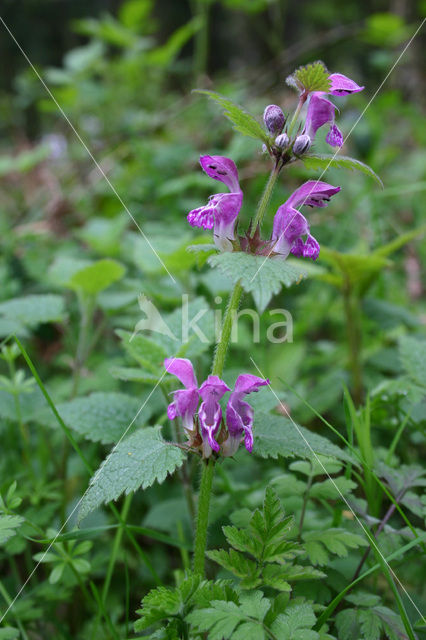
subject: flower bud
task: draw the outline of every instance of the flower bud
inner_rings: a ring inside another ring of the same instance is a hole
[[[281,132],[284,126],[286,119],[283,112],[279,106],[275,105],[270,105],[265,108],[263,116],[264,122],[269,132],[276,135]]]
[[[301,155],[303,154],[310,148],[311,144],[311,140],[309,136],[305,134],[301,134],[303,135],[298,136],[295,141],[293,147],[293,153],[296,155]]]
[[[283,134],[278,135],[275,140],[275,146],[281,149],[288,147],[289,143],[289,138],[287,134],[285,133],[281,133]]]

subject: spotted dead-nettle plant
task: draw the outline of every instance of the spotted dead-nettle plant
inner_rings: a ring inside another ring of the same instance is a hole
[[[251,294],[259,311],[263,311],[274,294],[304,278],[303,261],[293,258],[321,259],[320,241],[301,209],[334,207],[342,188],[323,179],[323,174],[332,165],[358,170],[379,180],[370,167],[349,157],[315,153],[319,128],[327,127],[326,142],[339,152],[345,137],[336,124],[337,105],[331,100],[359,93],[363,88],[340,72],[330,73],[319,61],[295,71],[286,81],[299,95],[293,114],[285,113],[279,105],[265,106],[262,123],[226,97],[212,92],[201,91],[224,108],[226,115],[239,133],[257,139],[263,147],[265,163],[271,162],[270,173],[256,210],[244,206],[244,193],[233,158],[206,152],[199,161],[207,176],[225,186],[223,192],[215,193],[186,215],[190,226],[213,232],[211,245],[194,245],[190,250],[198,250],[210,267],[217,269],[229,279],[231,293],[208,371],[190,340],[185,344],[163,341],[154,348],[159,385],[167,402],[168,428],[146,427],[137,430],[115,447],[94,476],[80,506],[80,519],[100,504],[160,480],[179,468],[190,514],[196,511],[192,572],[179,577],[176,589],[156,589],[144,598],[137,630],[152,629],[162,621],[155,638],[231,638],[238,626],[237,637],[251,637],[320,639],[316,613],[309,598],[299,594],[292,602],[288,597],[296,580],[320,579],[324,574],[305,561],[298,565],[295,558],[306,558],[308,546],[301,532],[293,534],[294,518],[284,515],[274,490],[268,488],[262,512],[258,510],[249,520],[242,512],[238,520],[247,528],[225,527],[224,532],[232,550],[209,552],[209,557],[235,576],[232,582],[205,581],[205,565],[210,503],[215,470],[226,458],[235,457],[242,466],[247,453],[264,457],[286,455],[309,457],[305,443],[298,444],[291,422],[273,413],[252,408],[253,392],[271,393],[269,380],[257,369],[248,373],[233,362],[234,380],[225,368],[233,324],[243,293]],[[269,210],[270,196],[285,167],[299,162],[320,173],[288,190],[288,196],[275,212]],[[334,458],[338,469],[349,454],[315,434],[315,451]],[[363,539],[336,527],[334,537],[354,547],[363,544]],[[196,497],[190,481],[195,463],[201,468],[201,485]],[[272,233],[264,235],[261,224],[270,214]],[[307,440],[313,435],[305,429],[303,437]],[[323,625],[321,638],[329,638]],[[266,587],[268,595],[256,589]]]

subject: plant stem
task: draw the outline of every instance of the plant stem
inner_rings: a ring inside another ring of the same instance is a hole
[[[23,421],[19,394],[15,389],[13,395],[14,399],[16,416],[22,440],[22,448],[23,458],[30,471],[34,475],[31,459],[30,436],[27,428]],[[10,377],[15,385],[15,378],[16,372],[14,360],[10,359],[8,363]]]
[[[290,123],[288,130],[288,136],[290,137],[294,129],[301,111],[305,102],[306,102],[307,96],[304,92],[300,96],[298,105]]]
[[[196,531],[194,547],[194,572],[204,576],[205,560],[205,552],[206,548],[209,510],[212,484],[215,466],[215,460],[212,456],[203,465],[198,504],[198,509]],[[212,374],[221,378],[231,336],[232,327],[243,292],[242,284],[238,281],[235,285],[230,297],[224,318],[221,333],[216,348],[212,365]],[[276,165],[271,173],[267,184],[257,209],[255,217],[255,228],[261,221],[264,215],[278,175],[279,170]]]
[[[103,604],[105,604],[108,593],[114,569],[124,530],[123,525],[126,521],[133,497],[132,492],[125,497],[123,507],[121,512],[121,516],[123,524],[117,530],[113,544],[112,550],[105,580],[102,591],[101,599]]]
[[[209,458],[204,462],[201,480],[199,499],[198,505],[197,526],[196,532],[194,554],[194,573],[204,576],[205,564],[205,554],[207,539],[207,534],[209,511],[212,484],[214,472],[215,462],[213,458]]]
[[[405,492],[405,489],[395,497],[395,502],[391,504],[388,510],[384,516],[377,529],[374,536],[377,539],[379,535],[382,531],[390,518],[394,512],[399,502],[402,498]],[[371,550],[371,545],[366,550],[351,581],[352,582],[356,580],[359,576],[362,568]]]
[[[257,209],[256,213],[252,227],[252,236],[256,231],[256,227],[261,225],[264,216],[274,187],[279,173],[279,168],[277,163],[272,170]]]
[[[306,489],[303,496],[303,502],[302,507],[299,524],[299,540],[303,539],[302,538],[302,532],[306,509],[309,498],[309,494],[312,484],[314,476],[312,474],[309,478]]]
[[[353,397],[354,395],[355,405],[361,404],[363,387],[361,360],[360,358],[362,345],[361,344],[361,332],[359,312],[359,299],[353,295],[350,285],[348,283],[343,290],[343,297],[347,331],[348,337],[349,357],[349,361],[352,377]]]
[[[240,302],[243,291],[242,285],[238,282],[236,283],[229,299],[223,322],[221,333],[216,347],[212,367],[212,375],[222,376],[224,364],[229,344],[234,318]]]

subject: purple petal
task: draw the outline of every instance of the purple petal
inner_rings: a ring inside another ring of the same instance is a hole
[[[338,127],[334,124],[330,127],[330,128],[329,132],[326,137],[326,142],[332,146],[335,147],[340,147],[343,145],[344,139],[343,141],[343,136],[341,132]]]
[[[320,250],[320,245],[313,236],[309,235],[305,243],[302,238],[298,238],[294,243],[291,249],[291,253],[297,257],[307,257],[315,260],[318,258]]]
[[[365,88],[358,85],[354,81],[342,74],[334,73],[329,76],[329,80],[331,81],[331,87],[329,91],[330,94],[336,95],[340,96],[360,92]]]
[[[335,187],[327,183],[320,181],[311,180],[306,182],[294,192],[290,198],[281,206],[287,206],[298,207],[304,205],[315,207],[326,207],[331,197],[340,191],[341,187]]]
[[[189,359],[179,358],[168,358],[164,360],[164,365],[168,373],[176,376],[187,389],[197,388],[198,384],[195,375],[192,363]]]
[[[205,382],[204,381],[199,390],[199,392],[204,402],[213,397],[216,401],[221,399],[224,394],[231,389],[226,385],[224,381],[217,376],[213,375],[209,375]]]
[[[206,437],[209,445],[214,451],[218,452],[221,448],[214,438],[220,426],[222,415],[222,410],[219,401],[226,392],[230,390],[228,386],[217,376],[210,375],[207,379],[201,386],[199,390],[201,396],[203,400],[198,414],[203,438]],[[207,450],[205,448],[205,456]]]
[[[209,445],[214,451],[218,452],[221,448],[214,438],[219,428],[222,417],[222,410],[220,404],[215,400],[210,397],[210,398],[201,404],[198,416],[201,428],[203,440],[206,436]]]
[[[214,208],[209,202],[208,204],[193,210],[187,215],[187,219],[191,226],[196,227],[201,227],[205,229],[212,229],[214,225]]]
[[[242,206],[243,194],[241,193],[232,193],[223,195],[220,202],[216,208],[215,212],[214,235],[214,241],[219,247],[225,250],[223,246],[223,241],[225,241],[225,245],[231,244],[230,250],[232,250],[232,245],[229,241],[234,240],[235,236],[234,230],[237,217]]]
[[[178,414],[177,413],[176,407],[174,402],[173,402],[169,404],[167,410],[167,415],[169,419],[169,420],[173,420],[177,418]]]
[[[292,246],[298,237],[309,233],[309,226],[305,217],[296,209],[290,207],[285,203],[279,207],[275,215],[273,225],[272,240],[276,243],[273,249],[274,252],[281,254],[284,258],[288,256]]]
[[[228,402],[226,413],[226,421],[228,429],[230,435],[235,438],[242,435],[244,432],[245,440],[245,445],[248,451],[251,452],[253,444],[253,437],[252,433],[254,410],[248,403],[241,400],[241,394],[233,392],[231,395]]]
[[[238,176],[238,172],[235,163],[230,159],[223,156],[214,156],[206,155],[200,157],[200,163],[203,169],[209,177],[222,182],[229,188],[231,192],[236,192],[240,191]]]
[[[308,107],[304,130],[305,133],[313,140],[318,129],[325,124],[330,123],[334,123],[336,106],[321,94],[315,93],[311,95]]]
[[[235,384],[234,393],[238,393],[247,394],[253,392],[257,392],[261,386],[268,385],[270,380],[264,379],[254,375],[250,374],[241,374],[237,379]]]

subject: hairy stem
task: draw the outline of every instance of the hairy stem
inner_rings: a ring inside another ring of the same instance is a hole
[[[222,376],[224,364],[230,340],[233,323],[241,298],[243,291],[241,284],[237,282],[230,296],[224,318],[219,340],[217,344],[212,366],[212,375]]]
[[[205,554],[207,539],[207,535],[209,511],[212,483],[214,472],[215,462],[213,458],[209,458],[203,465],[198,506],[197,526],[196,533],[194,553],[194,572],[204,577],[205,563]]]
[[[288,130],[288,134],[290,138],[297,123],[300,113],[307,98],[307,94],[303,92],[300,96],[298,105],[290,123]]]
[[[279,168],[277,163],[272,170],[270,174],[269,178],[262,196],[258,206],[252,227],[252,236],[256,231],[256,227],[261,225],[264,216],[274,187],[279,173]]]

